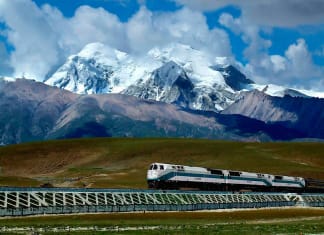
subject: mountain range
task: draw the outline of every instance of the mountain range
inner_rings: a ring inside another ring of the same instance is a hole
[[[256,84],[242,73],[230,58],[222,57],[210,57],[208,53],[197,50],[187,45],[179,44],[171,44],[162,48],[154,48],[142,55],[133,55],[109,47],[100,43],[90,43],[76,55],[71,55],[61,67],[44,82],[49,85],[54,86],[80,94],[96,94],[117,93],[131,95],[140,98],[165,102],[196,110],[202,110],[219,112],[225,109],[234,102],[242,91],[260,90],[269,95],[282,97],[288,95],[304,97],[313,96],[312,92],[303,91],[272,85],[262,85]]]
[[[208,111],[196,111],[161,102],[141,99],[131,96],[121,94],[87,95],[81,95],[50,86],[43,83],[25,79],[18,79],[14,82],[1,82],[0,89],[0,133],[0,140],[2,144],[10,144],[30,141],[50,139],[113,136],[136,137],[173,137],[208,138],[259,141],[267,141],[275,139],[289,139],[299,135],[294,130],[276,125],[270,125],[263,122],[238,115],[226,115]]]
[[[180,44],[172,44],[162,48],[154,48],[144,55],[131,55],[99,43],[91,43],[75,55],[71,55],[61,67],[41,83],[26,79],[0,78],[0,144],[10,144],[36,140],[101,136],[156,137],[175,137],[227,139],[245,141],[304,140],[324,138],[324,130],[321,124],[324,118],[324,99],[314,97],[322,94],[282,87],[270,84],[266,85],[257,84],[251,79],[246,77],[229,58],[210,56],[189,46]]]

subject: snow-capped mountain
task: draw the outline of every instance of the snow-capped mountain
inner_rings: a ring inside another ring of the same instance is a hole
[[[295,97],[320,96],[324,95],[320,93],[316,94],[308,91],[300,91],[274,85],[257,85],[238,70],[229,58],[219,57],[211,57],[209,54],[186,45],[174,43],[162,48],[154,48],[144,55],[131,55],[99,43],[90,43],[77,54],[70,56],[67,60],[45,83],[80,94],[120,93],[135,96],[139,98],[166,102],[176,104],[187,108],[199,110],[221,111],[225,109],[237,99],[242,91],[259,90],[269,95],[282,97],[288,95]]]
[[[45,83],[49,85],[55,86],[81,94],[114,93],[119,93],[131,95],[141,98],[162,101],[169,103],[174,103],[194,109],[211,110],[217,111],[222,110],[234,101],[236,96],[236,91],[225,81],[225,75],[229,75],[225,68],[229,66],[229,59],[220,57],[210,58],[204,53],[194,49],[189,46],[180,44],[172,44],[164,48],[154,48],[144,55],[140,56],[133,56],[123,52],[111,48],[100,43],[93,43],[88,45],[76,55],[70,56],[64,65],[61,66]]]

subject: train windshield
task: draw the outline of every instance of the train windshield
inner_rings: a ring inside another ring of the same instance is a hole
[[[154,164],[152,164],[149,169],[150,170],[157,170],[158,169],[158,165]]]

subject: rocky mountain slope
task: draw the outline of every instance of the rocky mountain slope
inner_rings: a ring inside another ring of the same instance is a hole
[[[324,128],[323,124],[324,120],[324,99],[305,97],[294,97],[290,95],[287,95],[283,97],[274,97],[267,95],[264,92],[256,91],[242,93],[238,100],[221,113],[226,114],[238,114],[242,115],[269,123],[274,123],[297,130],[303,134],[313,138],[324,138]]]
[[[0,144],[10,144],[38,140],[51,139],[107,136],[166,137],[213,138],[250,141],[283,140],[307,136],[300,136],[298,132],[279,125],[266,124],[260,121],[238,115],[226,115],[203,111],[195,111],[168,104],[161,102],[139,99],[135,97],[119,94],[93,95],[80,95],[46,85],[42,83],[24,79],[18,79],[13,82],[0,81]]]
[[[72,93],[55,88],[50,90],[46,84],[23,79],[18,79],[14,82],[10,82],[0,81],[0,144],[18,143],[26,141],[30,141],[43,139],[53,127],[63,111],[72,102],[76,99],[77,95]]]

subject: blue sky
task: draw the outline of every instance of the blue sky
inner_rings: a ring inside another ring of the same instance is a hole
[[[71,54],[76,53],[88,43],[99,41],[129,53],[144,53],[154,46],[163,46],[168,43],[176,42],[190,45],[214,56],[224,56],[231,57],[238,67],[253,80],[260,83],[271,83],[293,87],[317,90],[324,90],[324,11],[324,1],[318,0],[288,0],[284,1],[276,0],[271,1],[263,0],[248,1],[228,0],[96,0],[0,0],[0,76],[25,76],[42,81],[53,72]]]

